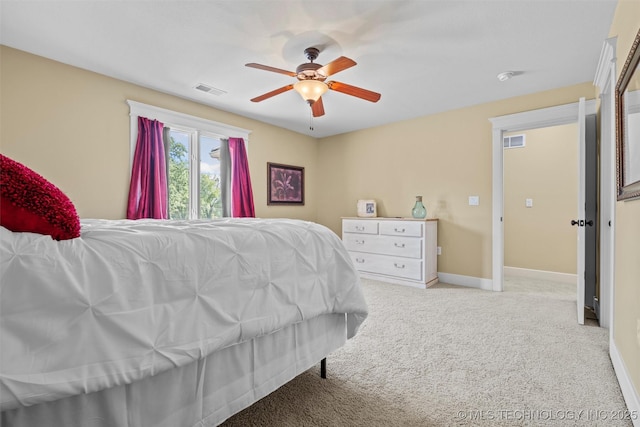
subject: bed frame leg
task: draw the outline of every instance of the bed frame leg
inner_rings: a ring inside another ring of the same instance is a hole
[[[326,371],[326,358],[323,358],[321,361],[321,365],[320,374],[321,378],[325,379],[327,378]]]

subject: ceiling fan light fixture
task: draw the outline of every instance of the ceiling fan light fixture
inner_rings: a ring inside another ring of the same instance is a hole
[[[515,74],[513,71],[506,71],[497,75],[497,79],[502,82],[506,81],[512,78]]]
[[[310,80],[303,80],[299,81],[294,84],[294,88],[301,96],[304,100],[310,103],[316,102],[328,89],[327,85],[321,81],[309,79]]]

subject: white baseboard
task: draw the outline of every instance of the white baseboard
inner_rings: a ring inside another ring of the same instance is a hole
[[[556,272],[540,270],[528,269],[504,266],[503,271],[505,276],[507,275],[519,277],[525,277],[559,282],[564,283],[573,284],[577,284],[577,275],[573,274]]]
[[[374,274],[373,273],[359,272],[360,278],[375,280],[387,283],[397,284],[407,286],[423,289],[427,289],[427,285],[425,283],[407,280],[400,279],[389,276]]]
[[[640,427],[640,397],[637,390],[636,390],[627,370],[624,362],[618,351],[613,339],[610,340],[609,352],[612,363],[628,410],[631,415],[632,422],[634,427]]]
[[[438,272],[438,276],[439,282],[449,284],[477,288],[492,291],[493,289],[493,283],[492,279],[488,279],[461,275],[448,273],[444,273]]]

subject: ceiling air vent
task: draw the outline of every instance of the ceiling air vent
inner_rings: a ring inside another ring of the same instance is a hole
[[[197,90],[214,95],[219,96],[224,94],[227,92],[222,90],[205,84],[200,83],[194,87]]]

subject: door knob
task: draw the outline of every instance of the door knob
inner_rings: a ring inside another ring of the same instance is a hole
[[[593,220],[587,220],[589,221],[583,220],[571,220],[571,225],[573,226],[577,225],[581,227],[585,226],[586,225],[593,226]]]

